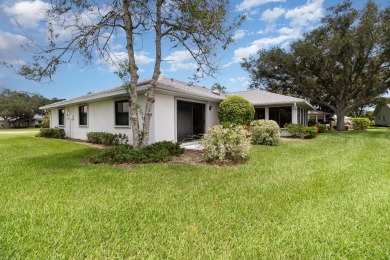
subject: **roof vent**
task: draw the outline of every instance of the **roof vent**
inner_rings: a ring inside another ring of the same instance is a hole
[[[213,94],[220,95],[221,93],[219,90],[215,89],[211,91]]]

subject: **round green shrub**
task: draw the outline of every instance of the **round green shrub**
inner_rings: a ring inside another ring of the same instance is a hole
[[[231,95],[221,102],[218,111],[218,115],[220,124],[227,126],[228,125],[244,125],[249,126],[250,122],[253,120],[254,116],[255,110],[251,103],[247,100],[241,97],[235,95]]]
[[[200,142],[204,149],[204,157],[207,162],[216,163],[221,163],[238,162],[243,161],[247,158],[250,148],[250,132],[241,126],[227,127],[221,125],[217,125],[208,129],[207,133],[205,134]]]
[[[279,144],[280,138],[280,129],[278,123],[273,120],[256,120],[251,122],[250,127],[251,134],[252,138],[252,142],[255,144],[266,145],[276,146]]]
[[[366,130],[370,124],[370,122],[368,118],[352,118],[352,122],[355,124],[353,126],[354,130]]]

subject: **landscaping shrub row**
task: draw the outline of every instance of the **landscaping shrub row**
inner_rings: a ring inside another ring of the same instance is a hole
[[[285,127],[286,131],[287,131],[290,133],[292,137],[299,138],[305,138],[309,139],[314,138],[316,137],[319,130],[320,129],[316,126],[305,127],[305,126],[298,124],[287,124]],[[320,130],[323,131],[323,130],[324,129]]]
[[[88,132],[87,135],[87,140],[89,143],[98,144],[102,144],[108,146],[116,146],[122,144],[127,144],[128,140],[128,138],[126,134],[114,134],[106,132]]]
[[[65,130],[60,128],[41,128],[39,132],[36,136],[39,137],[51,138],[64,139],[65,137]]]
[[[91,162],[96,164],[101,163],[115,164],[126,163],[150,163],[165,162],[170,160],[172,156],[177,156],[181,155],[184,151],[184,149],[180,147],[180,144],[167,141],[162,141],[150,145],[142,149],[134,150],[132,145],[124,144],[112,147],[106,148],[90,158]]]

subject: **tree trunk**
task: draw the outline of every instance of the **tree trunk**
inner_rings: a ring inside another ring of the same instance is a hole
[[[344,118],[346,113],[345,109],[339,109],[334,112],[336,112],[337,120],[337,130],[340,131],[344,131],[345,129],[344,122]]]
[[[123,8],[124,14],[123,19],[125,27],[126,36],[127,44],[126,46],[128,55],[129,65],[130,80],[130,84],[126,86],[126,90],[129,96],[130,120],[132,129],[133,141],[133,146],[135,149],[139,149],[141,145],[141,141],[142,135],[139,130],[139,124],[137,106],[137,97],[138,73],[138,68],[136,65],[134,48],[133,37],[133,31],[132,16],[129,10],[129,4],[128,0],[123,0]]]
[[[156,37],[155,41],[156,57],[155,61],[154,70],[151,82],[147,92],[144,120],[143,121],[143,133],[141,147],[144,147],[148,145],[150,126],[150,122],[152,115],[152,108],[155,101],[155,90],[160,73],[161,55],[161,40],[162,36],[161,25],[161,10],[163,2],[162,0],[158,0],[156,3],[156,20],[155,29]]]

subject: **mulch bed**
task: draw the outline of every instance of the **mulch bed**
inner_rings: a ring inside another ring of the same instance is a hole
[[[202,166],[223,167],[236,167],[242,164],[226,164],[220,165],[212,164],[205,162],[203,156],[203,152],[199,150],[192,150],[186,149],[182,155],[172,157],[170,163],[178,164],[182,164],[198,166]],[[104,149],[105,147],[104,145],[92,144],[84,140],[70,138],[66,138],[65,140],[77,143],[82,144],[100,149]],[[306,141],[310,139],[300,139],[288,137],[281,137],[281,141]],[[132,164],[121,164],[117,166],[124,167],[133,167],[147,165],[145,164]],[[92,164],[89,162],[84,162],[87,164]],[[152,163],[155,164],[160,164],[158,163]]]

